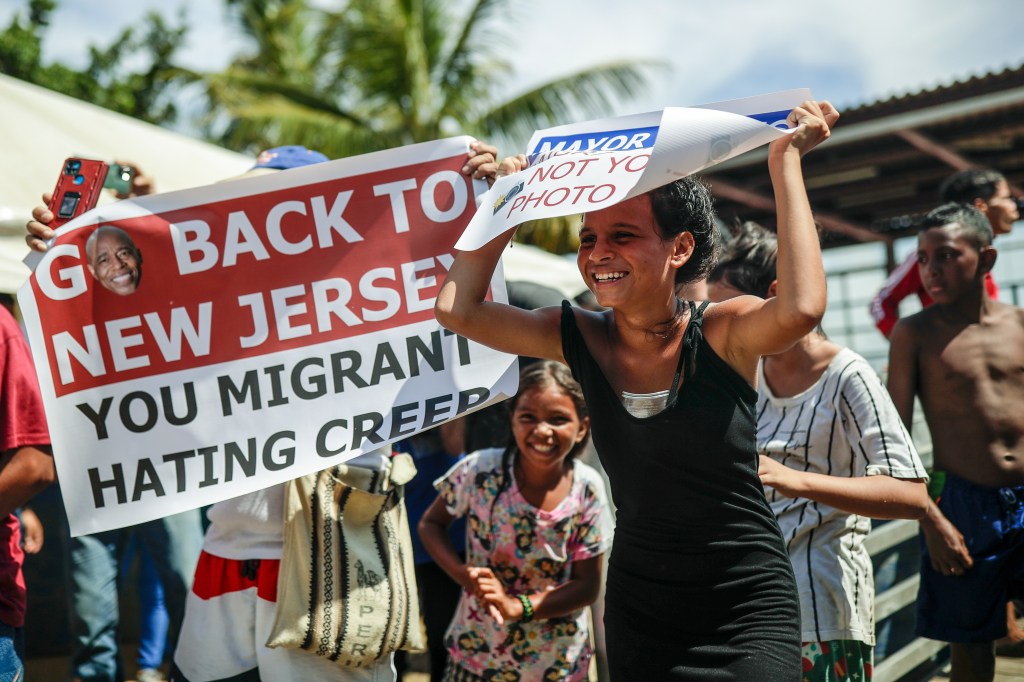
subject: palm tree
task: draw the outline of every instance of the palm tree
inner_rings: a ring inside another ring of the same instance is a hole
[[[252,56],[239,59],[226,71],[211,78],[211,97],[230,120],[226,142],[236,145],[271,143],[311,143],[332,153],[368,151],[464,133],[494,139],[523,142],[536,127],[607,113],[615,103],[633,97],[647,85],[645,73],[654,62],[624,62],[596,65],[509,96],[504,88],[513,72],[511,65],[497,54],[495,46],[513,44],[515,37],[500,28],[509,4],[504,0],[477,0],[461,14],[457,9],[466,5],[456,0],[349,0],[341,10],[331,12],[314,9],[304,0],[228,0],[259,50]]]
[[[593,66],[509,95],[506,85],[514,73],[511,64],[498,53],[498,46],[515,44],[515,36],[505,27],[510,4],[504,0],[475,0],[468,5],[457,0],[349,0],[342,9],[331,12],[312,8],[305,0],[228,0],[259,50],[252,56],[243,58],[210,79],[210,97],[229,121],[220,141],[237,149],[299,143],[339,157],[464,133],[503,144],[505,149],[521,149],[535,128],[606,114],[616,103],[633,97],[647,85],[646,72],[659,64],[648,62],[617,62]],[[538,240],[558,249],[572,249],[576,223],[561,221],[554,238],[535,227]]]
[[[209,75],[207,79],[211,111],[208,121],[210,136],[231,149],[251,152],[283,144],[303,144],[336,158],[388,147],[379,143],[372,131],[347,102],[351,95],[350,88],[340,86],[338,67],[326,28],[336,22],[333,17],[310,7],[304,0],[226,0],[229,9],[234,11],[240,27],[253,43],[253,53],[239,57],[223,72]]]

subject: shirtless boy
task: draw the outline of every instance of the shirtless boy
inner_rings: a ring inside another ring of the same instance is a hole
[[[1024,413],[1024,310],[990,299],[985,292],[984,278],[997,260],[990,223],[975,207],[950,203],[929,212],[918,238],[918,264],[922,281],[936,303],[899,323],[891,335],[889,389],[904,424],[911,425],[915,393],[920,399],[933,441],[936,468],[947,472],[946,486],[937,504],[933,502],[921,524],[925,545],[918,602],[918,634],[952,643],[952,682],[994,679],[994,641],[1006,634],[1005,603],[1024,582]]]

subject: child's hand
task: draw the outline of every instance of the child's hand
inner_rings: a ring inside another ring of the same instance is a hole
[[[765,455],[760,455],[758,474],[763,485],[771,487],[780,494],[788,498],[800,497],[799,482],[800,472],[786,466]]]
[[[961,576],[973,566],[973,560],[967,548],[962,534],[949,520],[943,517],[933,519],[933,525],[922,523],[921,527],[923,531],[930,561],[933,569],[939,574],[949,576]]]
[[[496,577],[490,567],[470,567],[468,573],[475,586],[474,592],[479,601],[485,606],[492,617],[502,626],[506,620],[517,620],[523,617],[523,607],[519,599],[510,597],[506,593],[502,584]]]
[[[823,141],[829,138],[831,129],[839,117],[839,112],[827,101],[819,102],[808,100],[792,110],[787,117],[786,121],[797,129],[793,132],[771,143],[769,147],[770,156],[779,155],[791,150],[802,156],[808,151]]]

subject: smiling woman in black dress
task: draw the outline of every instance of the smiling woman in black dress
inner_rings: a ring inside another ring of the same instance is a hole
[[[566,361],[583,387],[591,413],[594,441],[610,480],[617,511],[617,525],[608,577],[605,621],[609,664],[615,681],[685,679],[783,682],[800,679],[799,605],[789,559],[756,472],[754,386],[758,357],[782,351],[815,327],[825,310],[825,280],[817,237],[802,178],[801,155],[826,138],[838,115],[828,103],[805,102],[788,116],[796,130],[769,146],[769,166],[779,216],[778,295],[767,301],[749,295],[712,305],[679,301],[675,287],[702,279],[716,260],[713,208],[706,186],[689,177],[584,217],[577,265],[604,312],[588,312],[568,306],[525,311],[485,300],[488,283],[507,240],[497,239],[477,251],[459,253],[438,298],[436,312],[443,326],[500,351]],[[500,172],[515,172],[527,163],[523,156],[503,160]]]

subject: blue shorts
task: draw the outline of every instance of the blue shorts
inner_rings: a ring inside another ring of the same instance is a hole
[[[22,628],[14,628],[0,622],[0,682],[22,682],[24,675],[23,661],[24,657],[24,633]]]
[[[921,579],[917,604],[917,635],[946,642],[975,643],[994,641],[1007,634],[1006,604],[1010,598],[1024,595],[1024,487],[993,488],[976,485],[947,473],[945,486],[938,504],[939,509],[961,533],[974,564],[963,576],[942,575],[933,570],[922,533]]]

